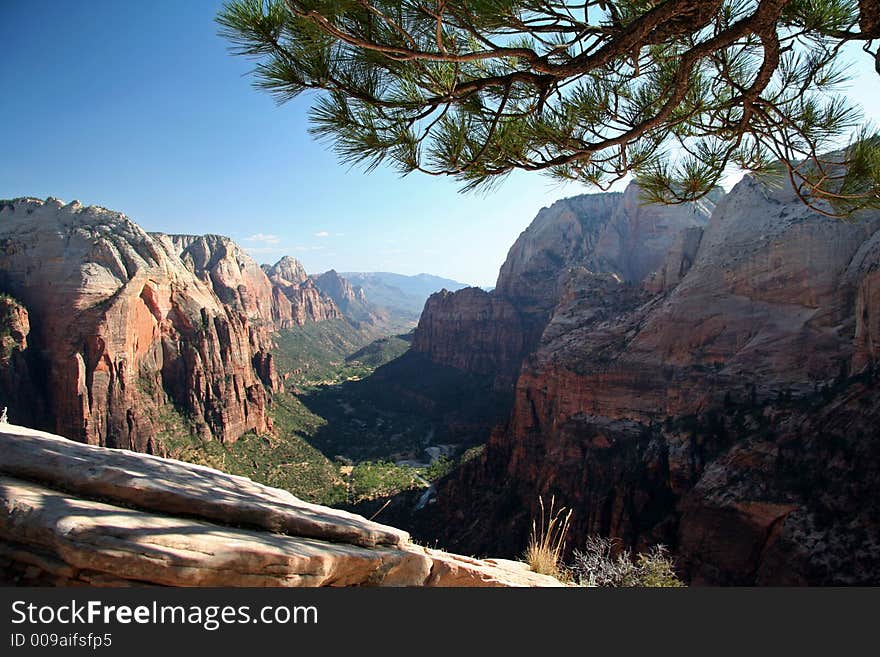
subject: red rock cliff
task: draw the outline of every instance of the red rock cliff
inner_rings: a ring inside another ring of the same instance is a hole
[[[431,361],[476,374],[485,375],[511,382],[515,379],[519,364],[525,353],[525,334],[520,313],[509,301],[478,288],[470,287],[453,293],[445,290],[434,294],[427,301],[413,339],[412,350],[428,356]]]
[[[60,434],[86,443],[154,452],[160,449],[156,443],[157,421],[171,404],[183,410],[203,436],[232,442],[247,430],[267,430],[267,389],[278,385],[270,353],[274,300],[272,286],[259,267],[230,240],[218,236],[197,237],[150,235],[121,213],[52,200],[18,199],[0,209],[0,269],[3,289],[22,301],[30,314],[30,342],[44,355],[45,389],[51,420],[43,423]]]
[[[674,549],[683,573],[694,582],[735,584],[828,583],[875,583],[880,580],[880,524],[875,520],[880,490],[880,445],[876,428],[880,404],[876,391],[880,214],[866,214],[854,222],[833,221],[807,210],[789,190],[769,191],[748,177],[721,202],[705,227],[688,227],[650,258],[657,273],[641,276],[648,258],[632,252],[611,279],[596,273],[609,249],[581,251],[582,271],[561,270],[577,231],[573,220],[543,249],[520,242],[510,253],[540,267],[505,264],[497,292],[518,290],[521,299],[545,280],[545,287],[529,298],[533,305],[557,292],[549,321],[520,372],[510,422],[494,431],[485,455],[442,486],[428,534],[466,551],[522,551],[538,495],[554,495],[574,509],[570,547],[593,533],[615,536],[636,549],[661,541]]]
[[[286,255],[273,266],[264,266],[263,270],[269,278],[272,284],[274,297],[273,314],[273,322],[277,328],[284,329],[302,325],[311,321],[320,321],[343,318],[343,314],[332,298],[317,287],[299,262]]]

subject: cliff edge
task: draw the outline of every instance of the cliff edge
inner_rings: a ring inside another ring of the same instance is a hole
[[[86,445],[32,429],[2,423],[0,427],[0,584],[121,586],[126,585],[209,586],[559,586],[558,580],[531,572],[524,564],[500,560],[479,560],[420,547],[411,542],[407,533],[350,513],[304,502],[287,492],[204,467],[138,453]]]

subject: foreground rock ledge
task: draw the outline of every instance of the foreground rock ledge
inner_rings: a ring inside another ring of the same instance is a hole
[[[304,502],[289,493],[208,468],[131,452],[94,447],[22,427],[0,424],[0,584],[223,586],[560,586],[558,580],[529,571],[524,564],[501,560],[478,560],[415,546],[404,531],[372,522],[353,514]]]

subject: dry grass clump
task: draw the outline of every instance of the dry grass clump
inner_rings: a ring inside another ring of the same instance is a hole
[[[540,517],[533,520],[528,546],[524,558],[532,570],[537,573],[558,577],[562,575],[561,559],[565,544],[565,538],[568,532],[572,511],[562,507],[555,509],[555,495],[550,500],[549,508],[545,509],[543,499],[539,496]]]

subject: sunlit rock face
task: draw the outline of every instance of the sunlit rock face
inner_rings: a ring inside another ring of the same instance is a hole
[[[576,208],[569,200],[544,211],[513,247],[493,296],[513,304],[518,320],[492,328],[493,335],[524,335],[510,420],[493,432],[485,455],[447,482],[424,525],[426,534],[464,551],[515,553],[524,544],[538,495],[552,495],[574,509],[571,547],[592,533],[610,535],[637,549],[660,541],[674,549],[683,573],[695,583],[866,583],[880,581],[880,527],[874,514],[880,488],[875,380],[877,363],[880,213],[864,213],[851,223],[833,220],[807,209],[788,189],[770,190],[748,176],[715,206],[694,207],[684,215],[633,210],[624,197],[590,196]],[[430,338],[420,349],[461,365],[472,341],[460,330],[461,340]],[[426,328],[467,325],[453,317],[462,310],[445,298]]]
[[[641,201],[638,186],[630,185],[625,192],[577,196],[559,201],[541,211],[512,247],[500,271],[496,287],[490,294],[474,288],[437,294],[428,300],[414,338],[413,350],[427,354],[434,362],[477,373],[496,375],[499,384],[512,387],[524,358],[534,351],[557,306],[565,295],[572,295],[572,277],[583,279],[584,271],[597,275],[612,275],[623,283],[637,284],[658,269],[684,231],[705,227],[720,192],[699,203],[676,206],[645,205]]]
[[[231,442],[248,430],[264,431],[268,428],[267,389],[279,386],[269,350],[276,312],[272,284],[256,264],[229,239],[216,236],[197,237],[148,234],[124,215],[101,207],[26,198],[3,203],[0,216],[0,289],[20,302],[30,317],[29,345],[39,353],[48,412],[38,424],[74,439],[92,444],[155,452],[156,420],[164,407],[183,408],[204,436]]]
[[[288,329],[314,321],[322,321],[342,318],[343,314],[332,298],[318,288],[299,262],[293,258],[286,256],[272,266],[264,265],[263,270],[271,281],[273,290],[273,324],[280,329]]]

